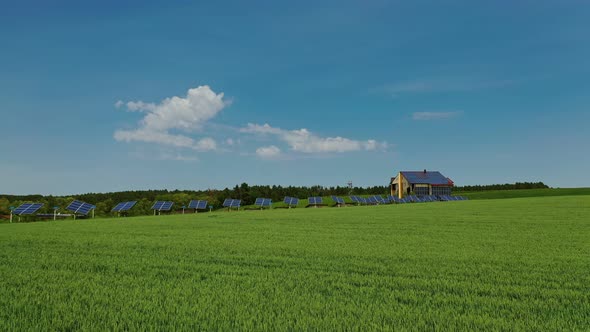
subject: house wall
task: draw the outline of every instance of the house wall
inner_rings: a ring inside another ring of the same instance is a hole
[[[401,173],[399,173],[397,177],[393,179],[390,188],[391,186],[391,195],[394,196],[398,196],[398,198],[403,198],[406,194],[407,196],[407,191],[410,186],[410,183],[405,179]]]

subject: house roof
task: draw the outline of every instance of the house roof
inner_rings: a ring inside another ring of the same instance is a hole
[[[403,176],[409,183],[416,184],[444,185],[448,185],[453,186],[453,181],[448,178],[444,176],[438,171],[403,171],[400,172]]]

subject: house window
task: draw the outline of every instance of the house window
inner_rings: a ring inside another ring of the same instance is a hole
[[[414,192],[416,195],[420,196],[424,196],[429,195],[429,188],[427,187],[415,187]]]
[[[432,194],[435,195],[451,195],[451,187],[433,187],[432,190]]]

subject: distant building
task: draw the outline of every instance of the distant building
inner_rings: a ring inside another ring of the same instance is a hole
[[[452,188],[454,184],[452,180],[444,176],[438,171],[425,171],[401,171],[396,177],[391,179],[390,187],[391,191],[391,195],[403,198],[404,196],[412,194],[420,196],[429,195],[451,195]]]

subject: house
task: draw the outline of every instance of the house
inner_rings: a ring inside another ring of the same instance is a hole
[[[392,196],[397,196],[400,198],[412,194],[420,196],[429,195],[451,195],[452,188],[454,184],[452,180],[444,176],[439,171],[430,171],[425,170],[421,171],[401,171],[396,177],[391,179],[390,186]]]

